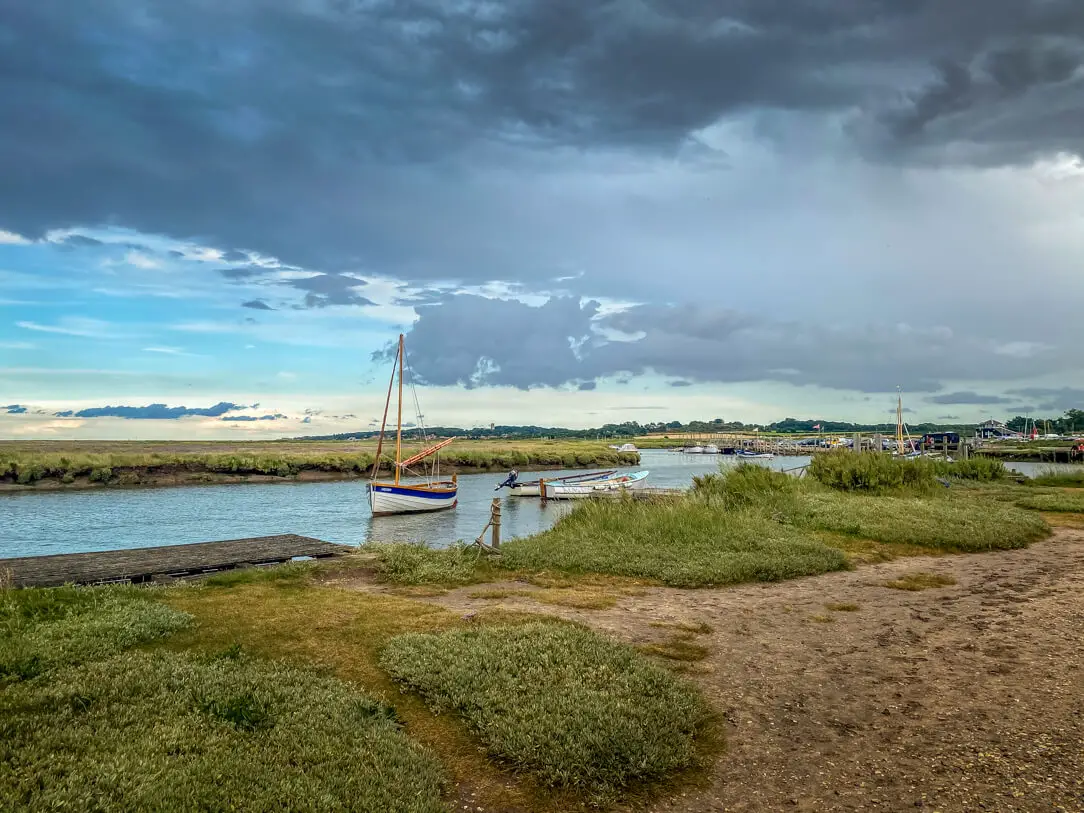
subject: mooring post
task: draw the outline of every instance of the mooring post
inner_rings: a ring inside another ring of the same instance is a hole
[[[491,547],[495,549],[500,549],[501,503],[499,498],[493,498],[491,508]]]
[[[540,499],[542,503],[546,503],[546,493],[545,486],[546,482],[545,478],[539,479],[539,487]]]
[[[854,433],[852,441],[852,450],[857,453],[862,451],[862,441],[860,433]]]

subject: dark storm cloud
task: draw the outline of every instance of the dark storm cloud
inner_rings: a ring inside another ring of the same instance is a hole
[[[223,255],[223,260],[227,262],[245,262],[249,261],[249,255],[244,252],[232,249],[224,252]]]
[[[221,418],[222,421],[231,422],[245,422],[268,421],[278,420],[287,418],[286,415],[279,413],[267,414],[260,416],[225,416]]]
[[[217,269],[218,273],[227,279],[233,281],[241,281],[248,280],[268,274],[270,270],[256,266],[247,266],[249,267],[225,268]]]
[[[472,295],[448,296],[441,304],[418,307],[420,317],[411,329],[407,357],[412,372],[420,381],[435,384],[460,384],[470,387],[492,384],[504,384],[523,389],[535,386],[557,386],[594,375],[576,375],[582,365],[572,347],[591,339],[590,320],[597,312],[598,304],[592,301],[582,306],[577,298],[553,297],[540,307],[533,307],[514,301],[498,300]],[[393,348],[380,354],[385,359]]]
[[[68,417],[87,418],[116,417],[128,419],[177,419],[190,416],[216,417],[244,408],[243,406],[227,402],[221,402],[209,408],[188,408],[184,406],[170,407],[164,404],[153,404],[135,407],[129,406],[109,406],[85,409],[74,413],[70,411],[54,413],[58,417]]]
[[[992,405],[1012,403],[1014,399],[1007,398],[1000,396],[982,394],[970,391],[962,391],[933,396],[926,399],[932,403],[946,405]]]
[[[989,340],[960,336],[945,328],[921,329],[899,324],[836,328],[775,319],[712,306],[636,306],[599,318],[597,303],[556,296],[537,308],[515,301],[460,295],[447,297],[440,305],[420,308],[407,343],[411,367],[421,380],[435,385],[504,385],[522,388],[560,385],[599,378],[654,373],[677,378],[674,387],[690,382],[732,383],[770,380],[868,392],[891,392],[901,385],[908,392],[937,392],[945,380],[975,378],[1007,380],[1063,368],[1068,362],[1060,352],[1021,358],[992,354]],[[632,339],[614,341],[610,330]]]
[[[357,293],[357,290],[366,286],[367,282],[355,278],[338,274],[318,274],[307,278],[287,280],[285,284],[306,292],[303,302],[305,308],[322,308],[334,305],[373,305],[371,301]]]
[[[597,383],[592,381],[590,382],[582,382],[577,386],[578,391],[594,391],[597,387]]]
[[[242,303],[242,307],[252,309],[269,311],[274,309],[261,299],[255,299]]]
[[[512,0],[506,3],[236,1],[226,9],[200,0],[112,0],[91,4],[43,0],[8,4],[0,23],[0,101],[20,115],[7,118],[0,134],[0,227],[37,237],[49,228],[110,222],[150,233],[200,235],[227,250],[242,245],[308,267],[340,269],[366,262],[397,263],[400,276],[429,277],[448,272],[434,263],[412,263],[397,229],[416,220],[387,194],[391,189],[425,193],[425,180],[412,168],[442,166],[449,181],[469,172],[465,157],[499,145],[522,156],[554,145],[620,147],[672,155],[693,131],[727,115],[767,110],[849,117],[849,136],[884,158],[1019,162],[1045,151],[1080,150],[1084,144],[1081,63],[1084,5],[1077,0],[1003,0],[944,2],[827,0],[811,5],[778,0],[595,2],[579,0]],[[328,293],[312,293],[310,307],[336,303]],[[461,276],[485,273],[457,267]]]
[[[1021,397],[1035,399],[1039,402],[1038,406],[1031,407],[1031,411],[1038,410],[1046,412],[1060,412],[1072,409],[1084,409],[1084,389],[1068,387],[1060,388],[1037,388],[1033,387],[1010,390],[1011,394]]]
[[[103,242],[94,238],[80,234],[71,234],[66,237],[57,246],[64,248],[74,248],[95,247],[102,246]]]

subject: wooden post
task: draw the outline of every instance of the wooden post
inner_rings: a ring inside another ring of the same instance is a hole
[[[862,441],[860,433],[854,433],[852,443],[852,450],[857,453],[862,451]]]
[[[541,478],[539,482],[540,499],[542,503],[546,502],[545,478]]]
[[[495,549],[500,549],[501,505],[501,500],[498,498],[493,498],[491,506],[491,547]]]

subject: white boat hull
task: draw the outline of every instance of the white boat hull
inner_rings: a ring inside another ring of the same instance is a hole
[[[438,511],[455,507],[457,502],[457,484],[443,482],[430,485],[413,485],[376,482],[371,482],[368,487],[371,510],[374,516]]]
[[[644,484],[649,473],[648,471],[640,471],[628,475],[574,485],[568,485],[556,482],[552,483],[546,482],[544,486],[545,490],[544,498],[548,500],[577,499],[588,498],[596,494],[634,489]]]
[[[523,497],[536,497],[540,496],[540,489],[539,484],[537,482],[529,484],[512,486],[510,490],[512,496]]]

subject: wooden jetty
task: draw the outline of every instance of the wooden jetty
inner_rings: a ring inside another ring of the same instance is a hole
[[[13,584],[20,587],[42,586],[57,586],[70,583],[87,584],[163,582],[242,567],[275,564],[289,561],[298,557],[325,558],[344,554],[352,548],[292,534],[234,540],[120,550],[0,559],[0,575],[10,571]]]

